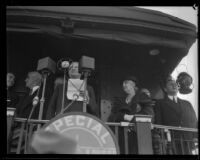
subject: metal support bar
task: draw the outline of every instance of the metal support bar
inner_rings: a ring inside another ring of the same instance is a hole
[[[45,96],[44,98],[45,94],[46,81],[47,79],[48,73],[43,73],[44,79],[43,85],[42,96],[40,102],[40,106],[39,115],[38,119],[41,120],[42,120],[43,112],[44,104],[45,100]],[[38,128],[36,129],[40,129],[41,125],[42,124],[38,124]]]
[[[20,154],[22,144],[23,136],[24,132],[25,124],[23,121],[22,124],[20,131],[19,141],[17,147],[17,153],[15,154]]]
[[[118,141],[119,136],[118,138],[118,128],[120,127],[116,126],[115,127],[115,136]]]

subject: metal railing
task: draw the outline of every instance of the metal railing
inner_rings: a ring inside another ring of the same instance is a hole
[[[154,154],[170,154],[189,155],[193,154],[196,155],[198,154],[198,130],[193,128],[179,127],[169,126],[157,125],[153,124],[155,125],[152,125],[152,134],[154,145],[153,144],[154,150]]]
[[[118,142],[120,149],[120,154],[180,154],[198,154],[198,130],[193,128],[188,128],[168,126],[158,125],[153,124],[148,121],[135,121],[135,123],[122,122],[120,123],[115,123],[105,122],[110,127],[114,134]],[[27,147],[30,141],[33,132],[37,130],[37,125],[42,125],[46,124],[49,120],[35,120],[31,119],[27,124],[27,120],[22,118],[15,118],[9,142],[9,149],[8,154],[27,154]]]

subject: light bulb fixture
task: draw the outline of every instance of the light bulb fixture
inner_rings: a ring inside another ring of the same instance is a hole
[[[152,56],[155,56],[159,54],[161,52],[157,49],[154,49],[150,50],[149,54]]]

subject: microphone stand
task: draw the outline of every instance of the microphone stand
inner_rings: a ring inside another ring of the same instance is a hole
[[[48,76],[50,72],[46,70],[45,69],[42,73],[43,77],[43,83],[42,96],[40,100],[40,107],[38,120],[42,120],[43,111],[45,99],[44,97],[45,93],[45,91],[47,76]],[[41,124],[38,124],[37,130],[39,130],[41,126]]]
[[[29,120],[30,120],[34,110],[35,110],[36,106],[37,105],[33,105],[33,107],[30,113],[28,118],[26,119],[25,126],[26,130],[25,135],[25,144],[24,153],[27,154],[28,144],[28,138],[29,126],[28,128]]]
[[[70,107],[78,98],[77,96],[77,98],[71,101],[66,107],[62,109],[62,111],[58,114],[55,116],[58,117],[60,115]]]
[[[62,59],[58,61],[57,66],[59,69],[59,70],[63,70],[64,72],[63,88],[62,99],[61,110],[59,114],[62,114],[64,111],[65,99],[65,95],[66,81],[66,73],[68,70],[70,66],[70,64],[72,60],[68,59],[70,60]],[[61,67],[58,66],[61,65]]]
[[[86,114],[87,110],[87,98],[86,94],[87,88],[87,79],[90,73],[90,70],[85,70],[83,71],[84,79],[84,84],[85,82],[84,89],[84,94],[83,107],[83,112],[85,112]]]
[[[64,74],[63,87],[62,100],[61,113],[61,115],[64,111],[65,97],[65,93],[66,79],[66,71],[68,70],[64,69]]]

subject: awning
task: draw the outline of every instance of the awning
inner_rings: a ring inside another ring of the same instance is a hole
[[[187,55],[189,49],[196,40],[197,36],[196,26],[190,23],[173,16],[165,14],[161,12],[149,10],[141,8],[133,7],[84,7],[50,6],[7,6],[7,31],[12,32],[35,33],[49,34],[60,38],[64,38],[68,36],[92,40],[104,40],[128,43],[128,44],[150,46],[165,48],[165,52],[163,52],[161,58],[166,59],[166,63],[163,67],[168,72],[172,72],[175,67],[183,57]],[[170,48],[170,52],[167,52],[166,48]],[[168,57],[165,56],[170,53]],[[179,53],[176,55],[173,53]]]

